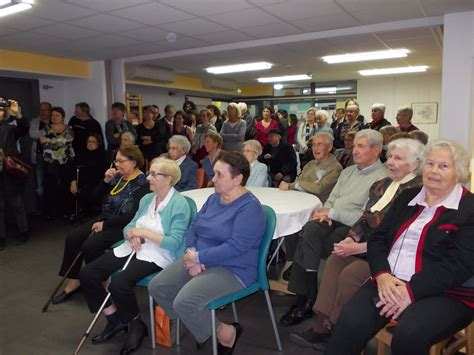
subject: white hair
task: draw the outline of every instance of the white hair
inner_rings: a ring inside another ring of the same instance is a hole
[[[253,150],[256,152],[257,156],[260,156],[262,153],[262,147],[260,142],[256,140],[248,140],[244,142],[243,141],[242,147],[244,147],[247,145]]]
[[[385,105],[382,103],[376,103],[372,105],[372,109],[379,109],[383,112],[385,113],[385,109],[386,109]]]
[[[311,139],[318,136],[322,136],[326,138],[329,144],[333,144],[334,139],[333,135],[328,132],[327,132],[322,131],[318,132],[309,139]]]
[[[456,171],[457,181],[461,183],[466,183],[469,179],[470,175],[469,166],[470,161],[469,156],[464,148],[459,144],[453,141],[448,140],[444,139],[439,139],[432,144],[428,150],[428,155],[435,149],[447,149],[452,153]]]
[[[247,111],[247,104],[244,102],[240,102],[236,105],[238,105],[241,111]]]
[[[325,110],[318,110],[317,112],[316,110],[315,117],[322,116],[323,116],[326,121],[327,121],[329,117],[329,113]]]
[[[371,129],[364,129],[362,130],[357,132],[355,136],[354,140],[365,137],[367,138],[369,144],[372,148],[377,147],[377,146],[381,148],[383,144],[383,135],[379,132],[375,130]]]
[[[188,153],[191,148],[191,145],[188,139],[185,137],[181,135],[173,135],[169,140],[169,144],[174,143],[183,149],[184,149],[186,154]]]
[[[421,175],[426,157],[426,151],[425,147],[422,143],[417,140],[410,138],[400,138],[393,141],[388,144],[387,153],[387,158],[393,149],[400,149],[405,151],[407,155],[407,159],[412,167],[415,163],[419,163],[417,167],[414,171],[417,175]]]

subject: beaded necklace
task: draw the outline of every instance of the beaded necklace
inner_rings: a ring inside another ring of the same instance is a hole
[[[117,183],[110,192],[110,196],[114,196],[118,194],[124,190],[129,183],[131,181],[135,179],[141,173],[139,173],[125,181],[127,182],[120,188],[119,187],[121,183],[124,179],[123,176],[121,177]]]

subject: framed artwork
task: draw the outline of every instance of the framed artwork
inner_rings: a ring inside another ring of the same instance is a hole
[[[438,102],[421,102],[419,103],[412,103],[413,114],[412,121],[415,125],[417,123],[420,124],[433,124],[437,123],[438,106]]]

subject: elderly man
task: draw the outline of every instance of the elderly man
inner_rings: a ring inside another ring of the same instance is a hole
[[[419,129],[411,123],[411,120],[413,115],[413,111],[411,107],[405,106],[401,107],[397,110],[397,114],[396,118],[398,125],[396,128],[398,132],[409,132],[414,131]]]
[[[300,234],[300,238],[294,258],[293,267],[288,287],[289,291],[296,293],[297,297],[296,303],[280,320],[280,324],[287,326],[295,325],[312,316],[312,307],[317,295],[317,274],[321,258],[327,258],[332,252],[333,244],[339,242],[346,237],[349,230],[360,217],[367,201],[370,186],[375,182],[387,176],[387,171],[379,159],[382,148],[383,138],[379,132],[370,129],[366,129],[358,132],[355,136],[353,154],[355,164],[343,170],[329,197],[322,208],[314,211],[310,220],[303,228]]]
[[[278,187],[282,190],[298,190],[316,195],[323,203],[326,201],[342,170],[341,166],[335,157],[331,153],[333,146],[333,135],[326,132],[319,132],[310,138],[309,144],[313,153],[314,159],[307,163],[298,177],[293,183],[289,183],[282,181]]]
[[[276,128],[269,131],[269,143],[264,148],[261,156],[259,160],[269,166],[269,174],[272,179],[274,186],[278,186],[281,181],[290,182],[294,181],[297,171],[297,166],[296,153],[291,145],[281,140],[281,134],[280,129]]]
[[[178,182],[174,187],[176,190],[181,192],[198,188],[197,179],[197,174],[198,164],[186,156],[191,148],[191,145],[189,141],[186,137],[179,135],[173,135],[169,140],[169,149],[168,154],[170,159],[174,160],[179,165],[181,172],[181,178]]]
[[[112,105],[112,118],[107,121],[105,125],[105,134],[108,144],[108,149],[110,153],[115,150],[120,146],[121,142],[120,137],[122,133],[127,132],[131,132],[136,139],[136,132],[131,122],[127,120],[125,116],[126,112],[126,108],[124,104],[120,102],[114,102]]]
[[[102,129],[100,124],[91,114],[89,105],[85,102],[80,102],[75,105],[74,113],[76,114],[70,118],[68,125],[72,127],[74,134],[74,139],[72,144],[76,157],[80,156],[82,154],[87,151],[87,140],[90,133],[97,133],[103,140],[103,136]]]
[[[377,103],[373,105],[372,106],[371,114],[372,120],[371,122],[366,124],[365,128],[368,128],[379,131],[381,127],[387,126],[392,124],[384,117],[385,111],[385,105],[381,103]]]

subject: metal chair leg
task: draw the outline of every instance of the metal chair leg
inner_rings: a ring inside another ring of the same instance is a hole
[[[216,319],[215,310],[213,309],[211,309],[211,317],[212,335],[212,341],[213,351],[213,355],[218,355],[217,348],[217,342],[216,323]]]
[[[282,351],[282,347],[279,333],[275,319],[271,301],[268,290],[264,290],[266,301],[268,308],[272,324],[277,345],[279,351]]]
[[[155,322],[154,307],[154,301],[152,297],[152,296],[149,295],[149,305],[150,319],[151,339],[151,343],[152,349],[155,349],[156,347],[155,326]]]
[[[180,318],[177,318],[176,323],[176,345],[179,346],[180,344]]]
[[[235,322],[239,322],[238,319],[237,311],[236,306],[234,301],[232,304],[233,313]]]

